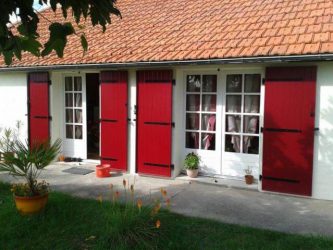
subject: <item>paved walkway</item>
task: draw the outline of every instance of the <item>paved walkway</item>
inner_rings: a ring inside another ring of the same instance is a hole
[[[199,183],[182,179],[172,180],[135,176],[135,187],[137,195],[159,196],[161,187],[165,188],[171,196],[172,205],[171,208],[174,212],[190,216],[214,219],[223,222],[279,231],[292,233],[307,234],[318,234],[322,235],[333,236],[333,202],[262,193],[256,191],[224,187],[220,185],[216,185]],[[96,178],[94,173],[86,175],[75,175],[62,172],[62,170],[72,167],[68,165],[52,165],[47,168],[42,177],[50,183],[53,190],[62,191],[76,196],[94,198],[101,194],[105,198],[110,196],[109,184],[113,184],[115,188],[122,190],[122,182],[124,178],[132,184],[134,180],[134,176],[128,175],[120,175],[109,178],[101,179]],[[0,180],[5,181],[12,181],[14,180],[5,174],[0,174]],[[94,168],[91,166],[82,166],[85,168]]]

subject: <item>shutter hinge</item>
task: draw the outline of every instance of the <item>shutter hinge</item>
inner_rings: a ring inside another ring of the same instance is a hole
[[[264,129],[262,126],[260,129],[261,134],[262,132],[263,134]]]
[[[50,79],[48,82],[49,85],[52,85],[52,81]]]
[[[174,78],[172,81],[172,85],[176,86],[174,85],[176,85],[176,80]]]
[[[263,179],[262,175],[259,175],[259,181],[262,181],[262,177]]]
[[[265,85],[266,79],[264,78],[262,78],[262,85]]]
[[[171,124],[174,129],[175,126],[175,122],[172,122]]]
[[[174,164],[171,164],[170,166],[173,171],[174,169]]]

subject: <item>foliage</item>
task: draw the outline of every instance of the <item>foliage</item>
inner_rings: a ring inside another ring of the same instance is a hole
[[[185,158],[184,165],[185,169],[194,170],[198,169],[199,168],[200,158],[196,153],[192,152],[188,154],[187,155]]]
[[[244,169],[245,174],[248,175],[252,175],[252,170],[249,165],[246,169]]]
[[[37,250],[54,249],[148,249],[141,244],[134,247],[127,241],[113,240],[118,235],[111,235],[109,231],[116,232],[120,223],[110,223],[110,220],[121,220],[110,215],[118,216],[121,206],[114,206],[109,202],[100,203],[99,201],[79,198],[56,192],[50,192],[48,205],[42,214],[27,217],[19,215],[13,207],[13,201],[8,185],[0,183],[0,249],[33,249]],[[299,249],[306,250],[326,250],[333,249],[333,239],[315,236],[310,236],[287,234],[227,224],[216,221],[183,216],[163,210],[163,220],[158,231],[165,230],[149,242],[151,249],[226,249],[230,250],[237,249],[256,250],[260,249],[291,250]],[[110,242],[119,242],[114,245],[110,246]]]
[[[37,194],[32,193],[32,189],[29,187],[28,183],[19,183],[17,184],[13,184],[11,189],[12,193],[16,196],[27,197],[32,197],[36,195]],[[35,189],[39,195],[43,195],[48,193],[49,191],[49,184],[45,181],[37,182],[37,179],[35,182]]]
[[[17,121],[14,129],[10,128],[0,128],[0,133],[4,133],[3,134],[2,138],[0,138],[0,153],[6,153],[10,152],[10,149],[19,138],[22,125],[22,123],[21,121]]]
[[[38,15],[38,11],[33,8],[33,0],[16,1],[10,0],[2,0],[0,9],[1,13],[0,22],[0,53],[4,58],[7,65],[11,64],[14,57],[21,60],[22,52],[26,51],[36,56],[45,56],[49,54],[54,50],[59,57],[62,57],[64,49],[67,43],[67,36],[77,34],[85,52],[88,46],[84,31],[84,26],[79,24],[89,17],[93,26],[101,25],[104,33],[106,26],[111,23],[111,15],[121,16],[115,4],[117,0],[87,0],[83,1],[71,0],[39,0],[39,4],[49,4],[53,12],[56,12],[58,4],[60,5],[62,16],[66,19],[69,15],[73,16],[79,30],[80,34],[76,32],[72,23],[70,22],[61,23],[57,22],[52,23],[47,19],[50,23],[49,28],[50,35],[48,40],[43,46],[39,41],[39,35],[37,31],[38,25],[40,18],[45,18],[42,13]],[[21,22],[13,28],[9,25],[10,21],[10,17],[14,12]]]
[[[52,144],[49,142],[39,143],[35,143],[30,147],[27,141],[25,143],[18,140],[14,142],[14,144],[9,146],[9,149],[12,154],[4,154],[4,161],[0,163],[0,172],[6,172],[15,177],[19,177],[24,178],[27,186],[27,192],[29,196],[33,196],[40,195],[40,192],[44,190],[43,188],[43,184],[38,183],[37,180],[42,170],[54,160],[60,151],[61,141],[57,140]]]
[[[136,198],[134,184],[130,185],[130,183],[123,179],[123,189],[122,198],[120,191],[114,189],[112,184],[110,185],[112,210],[110,208],[109,220],[107,220],[107,226],[110,236],[109,241],[111,246],[118,245],[122,242],[125,242],[132,247],[141,246],[147,249],[153,248],[152,241],[156,238],[161,237],[161,220],[165,213],[161,211],[163,203],[160,200],[164,201],[165,207],[169,209],[170,207],[170,199],[165,189],[161,188],[161,200],[159,199],[151,200],[153,199]],[[98,200],[102,205],[104,204],[102,196],[98,196]]]

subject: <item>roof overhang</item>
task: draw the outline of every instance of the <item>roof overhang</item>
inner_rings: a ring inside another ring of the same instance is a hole
[[[139,62],[117,63],[97,63],[75,64],[66,64],[37,66],[22,66],[6,67],[0,68],[0,72],[27,71],[38,71],[61,70],[71,70],[94,69],[119,69],[139,67],[139,68],[150,67],[158,67],[200,65],[236,64],[263,63],[271,63],[294,62],[310,62],[329,61],[333,61],[333,54],[317,54],[315,55],[305,55],[283,56],[269,56],[253,57],[235,58],[215,59],[193,60],[165,61],[155,61]]]

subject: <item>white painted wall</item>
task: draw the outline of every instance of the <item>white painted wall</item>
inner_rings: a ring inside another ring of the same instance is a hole
[[[315,137],[314,159],[313,174],[313,197],[315,198],[333,200],[333,63],[322,63],[318,64],[317,81],[317,90],[316,113],[316,127],[320,128],[320,130]]]
[[[26,140],[28,137],[28,120],[27,113],[28,113],[27,106],[27,73],[16,73],[1,73],[0,76],[0,128],[15,128],[17,121],[22,121],[22,126],[20,136],[20,140]]]

